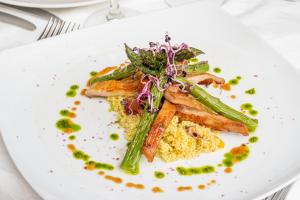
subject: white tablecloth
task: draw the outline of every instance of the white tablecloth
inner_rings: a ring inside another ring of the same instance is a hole
[[[222,6],[227,12],[234,16],[264,39],[294,66],[300,69],[300,1],[294,0],[225,0]],[[15,167],[5,148],[1,136],[0,139],[0,200],[39,200],[41,199],[31,188],[22,177]],[[32,33],[10,25],[0,22],[0,50],[32,42],[34,42],[35,37]],[[82,24],[87,19],[89,15],[107,4],[98,5],[81,8],[53,10],[54,9],[47,10],[56,14],[66,20],[71,20]],[[163,0],[123,0],[120,5],[135,9],[141,12],[149,12],[153,10],[164,9],[167,7]],[[288,196],[287,200],[300,200],[300,181],[293,186],[291,193]]]

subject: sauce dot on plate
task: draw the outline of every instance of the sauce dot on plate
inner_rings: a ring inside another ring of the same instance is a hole
[[[71,144],[68,144],[67,147],[70,151],[74,152],[76,149],[75,145]]]
[[[99,170],[98,175],[102,176],[106,173],[104,171],[100,171]]]
[[[108,175],[107,174],[104,178],[113,182],[117,184],[118,184],[122,183],[122,179],[121,178]]]
[[[231,173],[232,172],[232,168],[230,167],[228,167],[224,169],[224,172],[227,173]]]
[[[75,101],[74,104],[76,105],[80,105],[82,103],[79,101]]]
[[[250,140],[247,140],[251,143],[255,143],[258,142],[258,137],[254,136],[248,139]]]
[[[115,133],[111,133],[113,134],[110,134],[110,139],[115,141],[119,139],[119,135]]]
[[[152,190],[153,193],[159,193],[164,192],[163,189],[162,189],[159,187],[153,187]]]
[[[256,94],[256,92],[255,88],[251,88],[251,89],[245,91],[246,94],[252,95]]]
[[[212,70],[216,73],[221,73],[222,70],[219,68],[215,68]]]
[[[142,184],[136,184],[131,182],[127,182],[129,183],[126,183],[126,187],[138,189],[143,189],[146,187]]]
[[[191,186],[179,186],[177,189],[177,191],[181,192],[185,191],[189,191],[193,189],[192,188]]]
[[[206,186],[202,184],[198,186],[198,189],[203,190],[207,187]]]
[[[164,173],[159,171],[155,171],[154,174],[155,177],[159,179],[161,179],[165,177],[165,174]]]

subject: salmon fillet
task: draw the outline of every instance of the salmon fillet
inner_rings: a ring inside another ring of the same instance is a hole
[[[209,73],[202,73],[202,74],[191,76],[187,76],[186,79],[196,84],[209,85],[213,83],[218,84],[224,84],[225,82],[226,81],[222,78],[216,76]]]
[[[168,87],[164,94],[165,99],[166,99],[170,102],[177,105],[182,105],[190,107],[196,109],[200,111],[211,112],[209,109],[202,104],[194,98],[194,97],[187,93],[183,93],[178,86],[172,85]]]
[[[86,96],[91,97],[99,97],[118,96],[132,96],[136,95],[142,85],[140,81],[140,79],[135,80],[131,79],[127,79],[123,80],[119,80],[121,81],[114,80],[110,80],[102,82],[98,82],[89,87],[86,92]]]
[[[168,126],[169,124],[176,112],[176,106],[167,101],[165,101],[162,107],[154,121],[146,139],[142,150],[143,153],[149,162],[152,162],[156,153],[159,143],[160,140],[165,130]]]
[[[185,106],[181,105],[177,105],[176,107],[177,111],[176,115],[177,114],[181,120],[190,121],[197,123],[204,126],[209,127],[215,130],[224,131],[234,132],[239,133],[245,136],[248,136],[248,130],[245,124],[228,119],[220,115],[215,114],[201,111]]]

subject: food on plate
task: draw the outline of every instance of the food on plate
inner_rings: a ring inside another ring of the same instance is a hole
[[[225,83],[225,79],[209,73],[209,65],[207,61],[198,61],[196,57],[205,52],[183,43],[179,45],[171,45],[171,38],[166,34],[164,44],[150,42],[148,48],[131,48],[125,43],[125,51],[129,61],[126,65],[118,68],[108,74],[96,73],[88,82],[85,94],[89,97],[106,97],[111,106],[111,110],[117,112],[119,125],[125,129],[125,137],[129,142],[127,150],[120,167],[125,173],[134,174],[139,174],[139,160],[143,154],[150,163],[158,156],[164,161],[169,162],[181,159],[187,159],[195,157],[202,153],[208,153],[213,152],[224,147],[224,142],[218,137],[219,131],[234,132],[246,136],[257,128],[258,121],[227,105],[217,98],[208,93],[202,85],[207,86],[211,84],[218,85],[222,88]]]
[[[163,134],[174,116],[176,112],[176,107],[174,104],[170,103],[166,100],[165,100],[159,112],[154,121],[145,141],[143,147],[142,151],[145,156],[148,160],[150,162],[152,162],[156,153],[158,146]]]

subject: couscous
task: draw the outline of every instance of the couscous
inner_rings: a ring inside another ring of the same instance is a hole
[[[179,121],[179,117],[175,115],[171,121],[171,122],[165,131],[159,144],[158,150],[157,154],[163,161],[170,162],[180,159],[190,159],[197,156],[201,153],[207,153],[216,151],[216,150],[224,147],[223,141],[217,136],[218,132],[213,131],[209,128],[204,127],[192,122],[188,121]],[[129,141],[133,138],[140,120],[140,115],[127,115],[124,110],[124,106],[122,104],[123,96],[119,96],[117,97],[108,97],[107,99],[110,104],[110,110],[117,113],[117,121],[120,127],[124,129],[125,134],[125,138]]]

